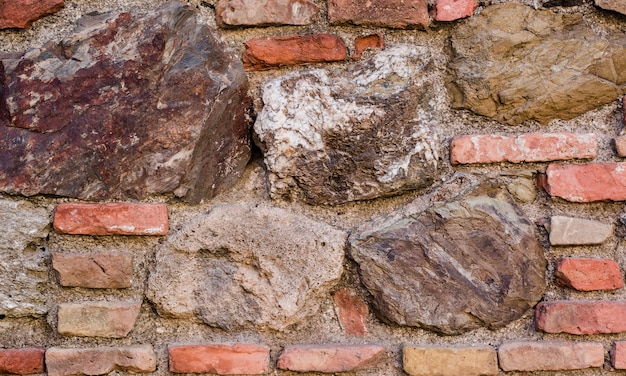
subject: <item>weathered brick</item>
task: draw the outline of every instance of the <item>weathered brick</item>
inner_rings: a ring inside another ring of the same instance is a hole
[[[33,22],[45,16],[58,12],[64,5],[64,0],[19,0],[21,1],[2,0],[0,3],[0,29],[15,28],[29,28]]]
[[[260,26],[283,25],[307,25],[313,23],[319,12],[319,8],[313,1],[307,0],[219,0],[215,7],[216,21],[218,25],[222,27],[237,26]]]
[[[340,322],[346,334],[357,336],[365,336],[367,333],[367,327],[366,323],[368,314],[368,306],[357,296],[345,289],[341,289],[334,294],[334,301],[337,309]]]
[[[593,134],[553,133],[532,133],[513,137],[497,135],[467,135],[454,137],[451,142],[451,149],[450,153],[451,163],[456,164],[485,163],[508,162],[516,163],[527,162],[540,162],[558,160],[565,160],[577,158],[595,158],[597,151],[597,136]]]
[[[575,258],[563,258],[558,261],[556,267],[556,281],[560,285],[572,288],[581,291],[612,290],[622,288],[624,284],[623,279],[619,265],[615,261],[607,259]]]
[[[475,0],[437,0],[435,4],[433,18],[438,21],[452,21],[472,16],[474,11],[478,6],[478,2]]]
[[[514,342],[501,345],[498,349],[498,356],[500,367],[505,371],[554,371],[584,369],[594,367],[601,367],[604,362],[604,349],[602,344],[587,342],[583,343],[556,341],[547,341],[545,342]]]
[[[621,157],[626,157],[626,136],[615,137],[614,140],[615,148],[618,156]]]
[[[568,165],[550,164],[547,169],[547,191],[551,196],[563,198],[568,201],[575,202],[620,201],[626,200],[626,163],[621,162],[619,163],[593,163],[580,165],[576,164]]]
[[[314,63],[340,61],[346,60],[347,54],[347,49],[342,39],[336,35],[324,34],[314,34],[310,35],[301,35],[274,37],[260,38],[249,40],[245,43],[246,49],[242,57],[245,69],[249,71],[264,70],[276,67]]]
[[[495,375],[499,372],[496,352],[494,348],[490,347],[470,347],[466,348],[438,347],[427,346],[423,347],[413,346],[403,346],[403,367],[405,372],[412,376],[428,376],[432,375],[447,376],[453,376],[462,375],[466,376]]]
[[[254,344],[237,344],[233,345],[219,344],[200,344],[196,345],[173,345],[169,347],[169,371],[176,373],[212,373],[222,375],[245,374],[253,375],[267,373],[269,366],[269,348]]]
[[[58,316],[58,332],[63,335],[120,338],[126,337],[133,328],[140,311],[141,306],[141,302],[84,302],[80,303],[64,303],[59,305]]]
[[[122,347],[118,348],[110,347],[88,348],[51,348],[46,351],[46,365],[48,376],[91,375],[102,375],[107,374],[115,370],[131,373],[147,373],[156,371],[156,356],[151,345],[142,345],[144,346]]]
[[[610,355],[611,355],[611,362],[612,366],[616,369],[626,369],[626,341],[620,341],[614,343],[612,347]]]
[[[396,28],[409,28],[418,27],[424,29],[428,27],[429,23],[428,5],[427,1],[421,0],[406,1],[402,0],[387,0],[369,1],[365,2],[357,0],[328,0],[328,16],[329,20],[332,25],[342,25],[346,24]]]
[[[561,216],[552,216],[549,229],[550,235],[550,242],[552,246],[571,245],[598,245],[604,243],[609,237],[613,235],[613,225],[593,220]]]
[[[54,228],[57,233],[62,234],[103,235],[166,235],[168,231],[168,219],[167,206],[162,204],[114,203],[99,204],[83,203],[62,203],[57,205],[54,217]]]
[[[16,374],[23,375],[44,373],[44,356],[45,350],[38,348],[21,348],[19,349],[0,349],[0,373]]]
[[[374,366],[385,359],[386,348],[378,345],[310,345],[308,346],[290,346],[286,347],[279,357],[277,366],[281,369],[299,372],[320,372],[325,373],[344,372],[360,370]]]
[[[549,333],[566,333],[580,335],[618,333],[626,332],[626,301],[552,301],[548,302],[542,302],[537,305],[535,313],[535,321],[537,329]]]
[[[59,276],[59,281],[62,286],[73,287],[100,288],[128,288],[132,286],[133,266],[133,256],[129,253],[106,253],[84,254],[74,254],[52,253],[52,266]]]
[[[352,60],[360,60],[363,52],[367,49],[384,49],[384,36],[380,33],[368,35],[355,38],[355,46],[354,51],[352,55]]]

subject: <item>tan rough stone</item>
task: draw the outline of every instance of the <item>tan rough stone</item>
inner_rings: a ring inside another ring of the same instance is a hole
[[[594,367],[601,367],[604,362],[604,349],[602,343],[583,342],[582,343],[557,341],[533,342],[515,342],[503,344],[498,348],[498,356],[500,367],[505,371],[556,371],[582,369]]]
[[[279,357],[277,367],[281,369],[299,372],[320,372],[324,373],[345,372],[360,370],[374,366],[384,359],[384,355],[387,349],[383,346],[375,345],[311,345],[309,346],[290,346],[286,347]]]
[[[313,23],[319,12],[319,7],[313,2],[309,0],[221,0],[215,5],[216,21],[221,27],[240,26],[264,26],[287,25],[307,25]]]
[[[140,311],[141,306],[141,302],[84,302],[82,303],[63,303],[59,305],[58,316],[58,332],[63,335],[117,338],[121,338],[126,337],[133,328]]]
[[[49,348],[46,352],[46,367],[48,376],[100,375],[104,375],[116,370],[129,373],[147,373],[156,371],[156,356],[151,345],[142,345],[144,346],[122,347],[117,348],[111,347],[87,348]]]
[[[105,288],[109,289],[118,288],[128,288],[132,286],[133,266],[133,255],[129,253],[107,253],[85,254],[74,254],[52,253],[52,265],[54,269],[58,274],[60,285],[68,287]]]
[[[456,376],[460,375],[467,376],[494,375],[498,374],[498,363],[495,349],[491,347],[471,347],[465,348],[439,347],[403,346],[403,367],[405,372],[412,376],[428,376],[432,375],[445,376]]]
[[[613,11],[626,15],[626,3],[622,0],[595,0],[595,5],[599,7],[604,9]]]
[[[553,216],[550,221],[549,238],[551,245],[555,246],[576,245],[598,245],[603,243],[612,235],[614,230],[612,225],[593,220],[561,216]]]

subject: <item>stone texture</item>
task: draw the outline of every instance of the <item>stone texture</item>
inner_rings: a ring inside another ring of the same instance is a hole
[[[437,0],[434,7],[433,16],[436,21],[452,21],[464,18],[471,17],[478,6],[478,2],[475,0]]]
[[[582,343],[558,341],[532,342],[513,342],[500,345],[498,349],[498,356],[500,367],[505,371],[554,371],[584,369],[594,367],[601,367],[604,362],[604,349],[602,343],[592,343],[590,342]]]
[[[168,3],[153,11],[85,16],[73,34],[59,42],[28,51],[20,59],[4,60],[7,81],[1,83],[0,126],[0,192],[25,195],[48,194],[91,200],[116,199],[141,199],[153,194],[173,193],[188,202],[197,203],[226,189],[234,183],[249,160],[250,150],[246,112],[250,107],[245,72],[235,55],[226,52],[213,31],[197,23],[194,11],[178,3]]]
[[[360,60],[362,55],[365,50],[370,49],[384,49],[384,39],[383,34],[379,33],[375,33],[377,34],[372,34],[358,37],[355,39],[355,43],[354,50],[352,55],[352,59],[356,61]]]
[[[134,326],[140,311],[141,305],[141,301],[137,302],[93,302],[71,303],[63,303],[59,305],[58,314],[58,331],[61,335],[117,338],[122,338],[127,336]]]
[[[154,303],[161,316],[186,318],[197,317],[208,325],[228,329],[253,326],[281,330],[304,319],[318,310],[321,299],[330,295],[330,291],[342,274],[346,234],[330,226],[278,208],[233,204],[213,206],[208,213],[190,219],[157,250],[155,263],[150,274],[146,295]]]
[[[558,261],[556,265],[556,280],[559,285],[569,287],[581,291],[612,290],[623,288],[624,284],[623,277],[619,266],[615,261],[607,259],[569,258],[563,258]]]
[[[583,159],[587,158],[592,159],[596,157],[598,147],[596,134],[550,133],[531,133],[513,137],[497,135],[468,135],[454,137],[451,142],[450,158],[452,164],[486,163],[509,162],[517,163],[526,162],[538,162],[573,159],[578,158]]]
[[[45,252],[37,245],[43,245],[49,232],[50,218],[47,210],[24,201],[11,201],[0,198],[0,222],[2,226],[0,233],[0,274],[2,278],[0,285],[0,315],[8,317],[39,316],[44,315],[47,311],[46,298],[41,292],[48,280],[48,270]]]
[[[428,186],[435,180],[441,147],[435,129],[438,125],[438,111],[443,106],[434,93],[436,85],[428,74],[432,66],[432,56],[428,48],[414,45],[399,45],[387,49],[343,72],[316,70],[290,73],[270,81],[262,87],[264,107],[257,117],[254,127],[256,140],[264,153],[264,160],[268,169],[271,197],[276,198],[300,199],[312,204],[336,204],[393,195]]]
[[[99,204],[67,203],[59,203],[56,208],[54,218],[54,231],[60,234],[87,235],[167,235],[169,228],[167,205],[163,204],[112,203]]]
[[[563,198],[564,200],[581,203],[603,201],[622,201],[626,200],[626,163],[597,163],[564,165],[556,164],[550,164],[546,170],[547,180],[547,191],[551,196]]]
[[[611,351],[611,362],[612,366],[616,369],[626,369],[626,342],[622,341],[618,341],[613,344]]]
[[[604,9],[613,11],[626,15],[626,3],[622,0],[595,0],[595,5]]]
[[[333,296],[340,323],[345,333],[349,335],[359,336],[363,336],[367,335],[367,318],[369,311],[366,303],[347,289],[339,289]]]
[[[245,50],[242,58],[245,69],[249,71],[265,70],[277,67],[315,63],[341,61],[345,60],[347,56],[347,49],[342,39],[336,35],[326,34],[312,34],[308,35],[298,35],[274,37],[267,37],[248,40],[245,44]]]
[[[626,157],[626,136],[615,137],[614,141],[616,152],[619,157]]]
[[[85,348],[49,348],[46,352],[46,367],[48,376],[98,375],[103,375],[108,374],[113,371],[119,371],[129,373],[148,373],[156,371],[156,356],[151,345],[142,345],[144,346],[121,347],[117,348],[111,347]]]
[[[500,328],[519,318],[539,300],[545,290],[544,276],[546,265],[543,250],[535,236],[533,223],[528,220],[497,181],[486,182],[480,185],[469,175],[460,174],[430,196],[419,199],[396,212],[372,221],[353,231],[350,240],[352,257],[358,263],[362,281],[372,295],[372,302],[378,315],[382,320],[400,325],[415,326],[445,334],[459,334],[479,327]]]
[[[497,357],[495,349],[491,347],[473,347],[463,348],[443,347],[403,346],[403,368],[406,373],[412,376],[429,376],[433,375],[444,376],[456,376],[460,375],[469,376],[497,375],[499,371]]]
[[[528,6],[517,3],[508,3],[491,6],[456,28],[451,37],[453,54],[450,64],[449,90],[452,97],[453,108],[464,108],[507,124],[516,125],[530,120],[545,124],[554,119],[571,119],[588,111],[612,102],[626,92],[626,41],[621,33],[602,35],[587,25],[580,13],[556,13],[546,10],[535,10]]]
[[[555,246],[572,245],[596,245],[603,244],[607,239],[613,235],[614,230],[613,225],[594,220],[561,216],[553,216],[550,220],[549,232],[550,234],[549,238],[551,245]]]
[[[21,375],[40,374],[44,372],[44,356],[45,350],[40,348],[22,348],[18,349],[0,349],[0,373],[17,374]]]
[[[566,333],[578,335],[619,333],[626,332],[626,323],[623,319],[626,315],[626,301],[550,301],[539,303],[536,308],[535,321],[537,329],[549,333]]]
[[[52,253],[52,266],[57,273],[60,285],[68,287],[103,288],[109,289],[128,288],[132,286],[133,266],[133,255],[129,253],[106,253],[83,254],[74,254]]]
[[[308,25],[313,23],[319,12],[319,6],[309,0],[219,0],[215,7],[216,19],[218,25],[222,27],[241,26],[264,26],[287,25]]]
[[[324,373],[349,372],[363,369],[375,366],[385,359],[384,355],[387,349],[383,346],[377,345],[310,345],[308,346],[287,346],[281,354],[278,360],[277,367],[280,369],[301,372],[320,372]]]
[[[512,180],[507,186],[508,191],[515,199],[525,203],[531,203],[535,200],[537,193],[536,182],[529,178],[523,177],[517,177]]]
[[[233,345],[219,344],[209,344],[205,345],[179,345],[169,346],[169,368],[170,372],[179,373],[209,373],[221,375],[236,375],[240,374],[253,375],[264,374],[268,372],[270,356],[270,350],[268,347],[252,344],[237,344]]]
[[[373,2],[364,2],[356,0],[328,0],[328,17],[331,25],[344,25],[346,24],[368,26],[396,28],[416,28],[427,29],[429,24],[428,3],[423,0],[408,1],[398,0],[380,0]]]
[[[53,14],[59,11],[64,5],[64,0],[22,0],[18,1],[12,0],[0,0],[0,29],[15,28],[29,28],[33,22],[47,15]]]

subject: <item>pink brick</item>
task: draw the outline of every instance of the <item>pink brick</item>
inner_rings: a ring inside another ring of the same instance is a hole
[[[472,16],[474,11],[478,6],[478,2],[475,0],[437,0],[434,9],[434,19],[438,21],[452,21]]]
[[[59,277],[59,281],[62,286],[73,287],[98,288],[131,288],[133,271],[133,258],[131,253],[105,253],[83,254],[74,254],[52,253],[52,265]]]
[[[498,350],[498,356],[500,368],[505,371],[558,371],[582,369],[602,366],[604,362],[604,349],[602,344],[585,342],[583,343],[559,341],[550,342],[514,342],[501,345]]]
[[[611,362],[612,366],[616,369],[626,369],[626,341],[620,341],[614,343],[611,350]]]
[[[44,356],[45,350],[38,348],[23,348],[19,349],[0,349],[0,373],[17,374],[22,375],[39,374],[44,372]]]
[[[623,279],[619,265],[615,261],[607,259],[575,258],[564,258],[557,261],[556,272],[556,279],[558,284],[581,291],[608,290],[613,290],[622,288],[624,284]]]
[[[368,313],[368,307],[360,298],[345,289],[341,289],[334,294],[334,301],[337,308],[339,319],[346,334],[357,336],[365,336],[367,333],[367,328],[366,324]]]
[[[626,199],[626,163],[595,163],[578,165],[578,164],[565,165],[555,164],[550,164],[547,169],[547,190],[549,194],[555,197],[559,197],[572,202],[622,201]]]
[[[497,135],[469,135],[454,137],[451,142],[451,163],[456,164],[483,163],[511,162],[515,163],[528,162],[540,162],[558,160],[565,160],[577,158],[595,158],[597,151],[597,138],[595,134],[556,133],[550,134],[535,133],[512,137]]]
[[[114,203],[99,204],[83,203],[63,203],[57,205],[54,220],[54,228],[57,233],[62,234],[93,235],[166,235],[168,231],[168,219],[167,206],[162,204]]]
[[[360,60],[363,52],[367,49],[384,49],[384,39],[381,33],[374,34],[358,37],[355,40],[355,48],[351,58],[354,60]]]
[[[542,302],[537,305],[535,313],[535,321],[537,329],[549,333],[566,333],[580,335],[620,333],[626,332],[626,301],[551,301],[549,302]]]
[[[269,368],[269,348],[254,344],[237,344],[233,345],[219,344],[207,344],[205,345],[175,345],[169,347],[169,371],[176,373],[210,373],[222,375],[232,375],[243,374],[254,375],[267,373]]]
[[[48,376],[98,375],[106,375],[116,370],[128,373],[148,373],[156,371],[156,356],[151,345],[142,345],[144,346],[120,347],[72,348],[51,348],[46,351],[46,365]]]
[[[277,366],[281,369],[299,372],[321,372],[325,373],[346,372],[360,370],[374,366],[383,360],[386,348],[382,346],[374,345],[312,345],[308,346],[294,346],[286,347],[279,357]]]
[[[398,28],[411,28],[418,27],[423,29],[428,27],[429,23],[428,4],[427,0],[414,0],[410,1],[400,0],[382,0],[372,1],[350,0],[328,0],[328,16],[329,20],[332,25],[341,25],[346,24],[370,26]]]

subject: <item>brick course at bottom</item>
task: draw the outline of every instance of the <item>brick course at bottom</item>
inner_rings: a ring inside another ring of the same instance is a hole
[[[176,373],[212,373],[221,375],[240,374],[246,374],[253,375],[266,373],[269,368],[269,356],[270,352],[268,347],[254,344],[197,344],[193,345],[169,345],[169,371]]]

